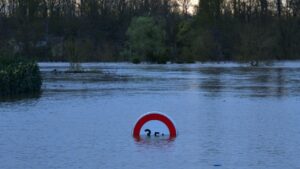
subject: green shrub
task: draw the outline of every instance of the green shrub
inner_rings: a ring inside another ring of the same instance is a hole
[[[9,59],[5,59],[1,58],[0,61],[0,96],[12,96],[20,94],[30,94],[40,92],[42,83],[42,81],[38,65],[34,62],[24,61]]]
[[[129,56],[134,59],[137,58],[142,61],[145,61],[153,63],[164,63],[169,59],[166,57],[161,57],[166,55],[165,35],[165,31],[161,28],[161,25],[155,22],[154,18],[150,17],[137,17],[132,20],[126,34],[127,34],[128,38],[128,49],[120,54],[124,56]]]

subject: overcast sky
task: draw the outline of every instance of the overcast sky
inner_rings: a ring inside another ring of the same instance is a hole
[[[193,5],[196,5],[198,2],[198,0],[192,0]]]
[[[198,5],[198,1],[200,0],[191,0],[192,5],[191,3],[192,6],[197,5]],[[194,12],[194,8],[190,8],[189,12],[192,13]]]

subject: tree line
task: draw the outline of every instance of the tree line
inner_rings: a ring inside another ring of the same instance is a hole
[[[281,59],[300,59],[300,0],[200,0],[198,5],[192,6],[190,0],[0,0],[0,56],[21,56],[25,58],[32,58],[42,61],[71,61],[75,62],[86,61],[125,61],[132,60],[136,62],[143,61],[162,63],[169,61],[181,63],[185,62],[234,60],[251,61]]]

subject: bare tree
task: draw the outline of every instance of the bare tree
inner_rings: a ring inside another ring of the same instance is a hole
[[[299,18],[300,14],[300,0],[287,0],[287,2],[289,7],[290,13],[291,11],[292,16],[296,17],[298,16]]]
[[[277,16],[280,17],[282,13],[282,0],[276,0]]]
[[[188,15],[190,7],[191,7],[191,0],[180,0],[178,1],[182,9],[182,12],[185,16]]]

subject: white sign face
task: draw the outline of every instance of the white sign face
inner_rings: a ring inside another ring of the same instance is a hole
[[[169,130],[165,123],[162,122],[157,120],[151,120],[144,124],[140,131],[140,136],[157,137],[165,136],[169,136],[170,135]]]

